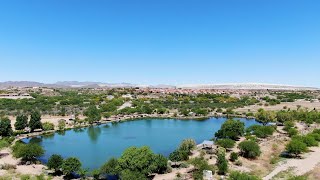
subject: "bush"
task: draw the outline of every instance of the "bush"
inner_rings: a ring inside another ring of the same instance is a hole
[[[254,126],[250,126],[246,131],[248,131],[246,132],[252,134],[258,137],[259,138],[265,138],[272,135],[274,133],[275,129],[273,126],[266,126],[256,125],[252,125]]]
[[[231,139],[220,139],[216,141],[216,144],[226,149],[229,149],[234,147],[235,143],[235,141]]]
[[[255,158],[259,156],[260,156],[261,153],[259,145],[255,142],[251,141],[244,141],[239,144],[240,154],[241,155],[246,158]]]
[[[195,169],[195,172],[194,170],[192,175],[194,180],[195,179],[202,179],[203,177],[203,171],[206,170],[210,170],[214,173],[213,174],[215,173],[214,168],[213,166],[209,165],[207,161],[203,158],[195,158],[190,161],[191,164],[194,165]]]
[[[219,153],[221,154],[218,154],[217,164],[218,170],[218,174],[221,175],[225,175],[227,173],[228,169],[228,162],[225,157],[225,154],[223,153]]]
[[[61,131],[65,130],[66,124],[65,120],[62,119],[58,121],[58,129]]]
[[[37,158],[43,155],[44,153],[44,149],[39,145],[34,143],[26,144],[25,144],[21,142],[16,142],[16,143],[12,148],[14,157],[18,158],[22,158],[22,160],[27,161],[33,161]]]
[[[294,128],[290,128],[287,132],[289,137],[292,137],[297,135],[298,134],[298,130]]]
[[[306,144],[300,140],[298,139],[294,139],[290,141],[288,145],[287,143],[286,149],[287,153],[291,154],[295,154],[293,155],[297,156],[302,153],[306,152],[308,149]]]
[[[318,143],[312,135],[307,135],[303,136],[294,136],[292,139],[300,141],[306,144],[308,148],[309,147],[318,146]]]
[[[228,180],[261,180],[261,179],[255,176],[249,175],[250,174],[235,171],[233,172],[231,172],[229,176]]]
[[[28,125],[28,117],[25,115],[19,115],[16,117],[16,121],[14,125],[16,130],[24,130]]]
[[[102,174],[106,174],[115,175],[119,174],[119,171],[117,169],[118,164],[118,160],[114,158],[112,158],[104,164],[100,169],[100,173]]]
[[[186,139],[185,141],[184,139],[178,148],[178,149],[173,152],[169,155],[169,158],[170,160],[175,162],[180,161],[184,161],[189,159],[189,155],[191,155],[191,151],[195,148],[196,144],[194,140],[190,139]]]
[[[79,160],[79,159],[72,157],[65,159],[62,164],[61,167],[62,172],[66,175],[68,176],[72,174],[72,173],[79,172],[77,171],[81,170],[81,166],[82,166],[80,161]]]
[[[244,133],[245,126],[244,123],[238,120],[234,120],[230,119],[230,120],[225,121],[222,125],[220,129],[220,130],[215,133],[215,137],[216,137],[219,139],[224,138],[228,138],[234,140],[236,140],[240,137],[238,136],[242,136]]]
[[[55,154],[53,154],[49,159],[47,165],[47,167],[50,169],[54,169],[52,170],[58,171],[61,167],[63,163],[63,159],[62,156]]]
[[[238,161],[238,154],[234,152],[233,151],[230,155],[230,161],[235,162],[237,159]]]
[[[44,124],[43,122],[43,130],[46,131],[54,130],[54,124],[49,122],[45,122]]]

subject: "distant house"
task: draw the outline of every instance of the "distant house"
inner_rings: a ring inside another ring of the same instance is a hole
[[[122,95],[122,98],[130,99],[134,99],[133,98],[131,94],[125,94],[127,95]]]

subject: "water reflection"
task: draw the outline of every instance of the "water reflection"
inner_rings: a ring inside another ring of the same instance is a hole
[[[98,139],[101,134],[101,128],[99,126],[93,127],[95,126],[92,126],[88,128],[87,132],[89,136],[89,138],[90,138],[92,142],[97,142]]]
[[[40,144],[42,141],[42,137],[38,136],[38,137],[31,138],[29,142],[29,143],[33,143]]]
[[[54,139],[55,133],[52,133],[44,135],[41,137],[44,139],[50,139],[50,140]]]

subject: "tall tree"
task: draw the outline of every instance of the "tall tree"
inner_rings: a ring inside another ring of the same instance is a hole
[[[225,121],[222,125],[220,129],[220,130],[215,133],[215,137],[219,139],[224,138],[229,138],[233,140],[237,140],[238,138],[244,134],[245,130],[245,124],[242,122],[238,120],[235,120],[232,119]]]
[[[26,115],[22,114],[21,114],[16,117],[16,121],[14,125],[16,130],[21,130],[25,129],[28,125],[28,117]]]
[[[39,111],[35,111],[31,113],[30,122],[29,121],[29,126],[32,132],[33,131],[36,129],[42,129],[41,116],[40,112]]]
[[[2,117],[0,120],[0,136],[11,136],[13,133],[11,125],[11,123],[10,119],[6,117]]]

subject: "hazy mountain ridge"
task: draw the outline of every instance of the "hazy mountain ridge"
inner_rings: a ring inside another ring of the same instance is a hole
[[[4,82],[0,82],[0,88],[5,89],[3,88],[16,87],[37,87],[60,88],[127,88],[131,87],[150,88],[171,88],[194,89],[268,89],[291,90],[319,90],[319,88],[312,87],[296,86],[289,85],[273,84],[251,83],[240,83],[218,84],[198,84],[180,85],[176,86],[163,84],[155,85],[144,85],[125,83],[113,83],[93,82],[87,81],[83,82],[75,81],[59,81],[55,83],[49,84],[31,81],[8,81]]]

